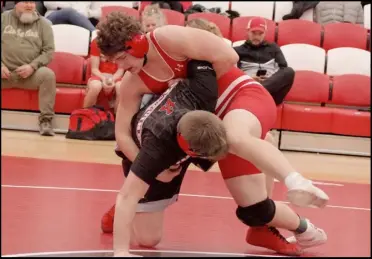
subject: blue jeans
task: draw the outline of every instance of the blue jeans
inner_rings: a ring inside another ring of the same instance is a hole
[[[69,24],[74,25],[85,28],[86,29],[92,32],[93,30],[94,32],[95,28],[88,18],[83,15],[79,13],[75,10],[71,8],[66,8],[59,10],[55,11],[46,17],[55,25],[56,24]]]

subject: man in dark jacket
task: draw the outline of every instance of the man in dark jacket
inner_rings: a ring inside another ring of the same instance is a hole
[[[295,73],[293,69],[289,67],[281,50],[276,43],[269,43],[264,40],[267,29],[266,21],[262,18],[257,17],[250,20],[247,27],[248,33],[248,40],[242,45],[234,48],[239,57],[238,67],[254,79],[262,84],[270,93],[273,97],[277,105],[281,104],[292,86]]]

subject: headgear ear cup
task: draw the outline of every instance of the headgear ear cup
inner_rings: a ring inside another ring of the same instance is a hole
[[[137,58],[143,58],[147,53],[149,49],[149,43],[147,39],[145,34],[136,34],[131,40],[126,42],[126,44],[125,44],[128,49],[127,52],[131,55]]]
[[[177,140],[178,144],[183,151],[188,155],[191,156],[197,156],[197,154],[191,150],[188,143],[187,142],[180,133],[177,133]]]

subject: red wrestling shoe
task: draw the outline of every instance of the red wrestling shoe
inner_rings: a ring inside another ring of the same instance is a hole
[[[101,220],[101,228],[104,233],[112,233],[113,231],[114,216],[115,212],[115,205],[113,205],[110,210],[106,212],[103,216]]]
[[[261,227],[252,227],[248,229],[246,238],[246,242],[252,245],[266,248],[272,250],[276,251],[278,253],[288,255],[299,255],[303,252],[297,245],[296,243],[289,243],[280,233],[276,228],[267,226]]]

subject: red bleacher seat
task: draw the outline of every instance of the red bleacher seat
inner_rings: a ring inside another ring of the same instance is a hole
[[[250,19],[254,18],[252,17],[239,17],[232,20],[232,34],[231,38],[232,42],[243,40],[247,40],[247,25]],[[271,20],[265,19],[266,21],[268,31],[267,32],[265,38],[266,41],[270,42],[274,42],[275,40],[275,26],[276,28],[275,22]]]
[[[105,17],[106,16],[110,13],[114,11],[119,11],[135,17],[135,18],[139,19],[140,15],[139,11],[138,11],[135,9],[127,7],[121,6],[102,6],[101,9],[102,13],[101,18]]]
[[[328,101],[329,91],[329,77],[323,74],[311,71],[296,71],[295,78],[292,89],[286,97],[286,101],[293,101],[317,104],[317,106],[313,105],[295,104],[284,103],[283,107],[282,120],[282,129],[289,130],[307,132],[314,132],[325,133],[331,131],[332,108],[324,107],[320,107],[320,103],[324,103]]]
[[[362,49],[367,51],[367,38],[368,30],[359,25],[348,23],[332,23],[324,25],[324,36],[323,47],[326,51],[330,49],[342,47],[350,47]]]
[[[285,101],[317,103],[326,102],[328,101],[329,93],[329,76],[324,74],[312,71],[296,71],[294,81],[292,87],[290,91],[286,96]]]
[[[224,38],[230,39],[230,20],[229,18],[219,14],[211,13],[195,13],[188,15],[187,19],[188,21],[191,20],[198,18],[206,19],[207,20],[216,24],[219,28]]]
[[[348,106],[352,106],[369,107],[371,103],[370,96],[371,91],[370,82],[370,78],[369,76],[353,74],[345,74],[347,75],[333,76],[333,84],[332,99],[329,103]]]
[[[167,24],[173,25],[177,25],[184,26],[185,22],[185,17],[182,13],[175,11],[167,9],[162,9],[163,12],[166,17],[167,20]]]
[[[274,128],[275,129],[281,129],[282,127],[282,118],[283,104],[282,104],[278,106],[277,107],[277,117],[276,122]]]
[[[351,106],[365,108],[370,106],[370,94],[371,90],[370,85],[370,77],[362,75],[342,75],[333,77],[333,87],[332,100],[327,103],[345,106]],[[370,137],[370,112],[363,111],[359,111],[355,108],[349,109],[345,107],[345,109],[341,108],[333,108],[332,133],[346,135],[359,136]]]
[[[19,89],[14,88],[10,89],[2,89],[1,92],[1,109],[20,110],[30,110],[31,107],[30,102],[31,99],[29,90]]]
[[[305,20],[292,19],[294,20],[288,20],[282,21],[278,23],[278,38],[277,42],[279,46],[287,45],[288,44],[301,43],[308,44],[320,47],[321,39],[321,25],[317,23]]]
[[[55,108],[55,112],[58,113],[62,113],[69,114],[74,110],[82,108],[85,89],[77,88],[57,88],[56,95]],[[33,90],[29,93],[31,97],[30,104],[30,110],[34,111],[38,111],[39,110],[38,101],[38,91],[34,90]]]
[[[83,83],[83,73],[85,62],[84,58],[70,53],[59,52],[55,52],[51,63],[47,66],[55,72],[57,85],[58,83],[82,85]]]

